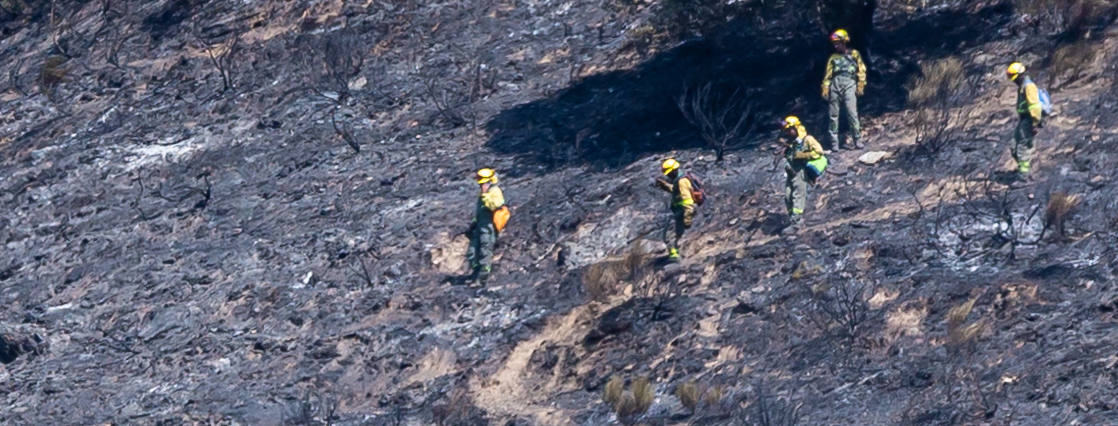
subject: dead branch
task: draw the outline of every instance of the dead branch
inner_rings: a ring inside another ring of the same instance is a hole
[[[725,151],[737,141],[747,139],[752,135],[756,127],[753,123],[753,106],[738,87],[729,96],[723,97],[712,95],[712,83],[708,82],[697,89],[692,89],[685,86],[682,94],[677,99],[677,105],[686,120],[697,128],[707,144],[716,151],[717,161],[722,161]]]
[[[360,145],[356,138],[353,135],[351,130],[343,124],[339,124],[337,118],[338,108],[336,105],[331,115],[331,121],[336,134],[346,141],[349,146],[357,153],[360,153]]]
[[[234,87],[232,75],[233,61],[238,46],[239,38],[235,33],[229,39],[225,48],[218,52],[218,44],[210,44],[199,35],[195,35],[197,41],[201,49],[205,50],[211,62],[219,73],[222,79],[223,85],[223,93]]]

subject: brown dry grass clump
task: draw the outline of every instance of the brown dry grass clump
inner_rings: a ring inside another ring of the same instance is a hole
[[[958,350],[975,340],[980,333],[985,329],[986,325],[985,320],[980,320],[969,324],[965,323],[967,318],[973,309],[978,298],[974,297],[963,303],[952,308],[947,315],[947,343],[948,347],[954,350]]]
[[[966,119],[959,107],[969,99],[969,80],[962,62],[958,57],[948,57],[943,59],[920,63],[920,73],[912,77],[906,85],[909,106],[917,111],[914,125],[917,134],[916,139],[917,146],[928,153],[936,154],[954,142],[956,129],[964,127]]]
[[[622,282],[626,281],[635,284],[644,278],[648,271],[647,262],[647,253],[639,242],[632,245],[622,259],[604,261],[589,266],[583,271],[582,280],[584,290],[591,296],[592,300],[603,301],[617,292]]]
[[[965,72],[961,60],[957,57],[949,57],[934,61],[920,63],[920,74],[909,81],[906,87],[908,91],[908,102],[915,107],[924,107],[937,106],[954,94],[960,91],[965,81]]]
[[[67,70],[64,66],[67,60],[64,56],[58,55],[50,55],[44,62],[40,71],[39,80],[41,86],[45,89],[51,89],[63,82],[67,74]]]
[[[693,415],[701,410],[718,407],[721,405],[725,392],[724,386],[710,386],[700,385],[692,381],[678,385],[675,392],[676,397],[680,400],[681,404]]]
[[[649,410],[655,398],[655,389],[647,378],[638,378],[633,380],[628,391],[623,391],[623,380],[617,376],[613,376],[607,383],[603,392],[603,401],[610,405],[612,409],[622,423],[629,424]]]
[[[1062,192],[1055,192],[1050,197],[1045,212],[1045,226],[1050,229],[1054,229],[1060,236],[1066,236],[1066,221],[1070,215],[1079,204],[1081,200],[1081,196]]]
[[[1048,86],[1052,88],[1058,88],[1081,79],[1097,57],[1098,49],[1086,40],[1060,47],[1052,54],[1048,68],[1050,79]]]

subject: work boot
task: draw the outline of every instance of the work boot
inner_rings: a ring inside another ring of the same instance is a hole
[[[1017,181],[1026,183],[1031,181],[1031,165],[1029,161],[1024,161],[1018,163],[1017,171],[1015,176]]]
[[[671,263],[679,263],[680,261],[680,256],[678,252],[678,249],[674,248],[670,248],[669,250],[668,257],[668,261]]]
[[[476,273],[476,279],[473,284],[473,287],[485,287],[487,283],[490,276],[491,271],[491,267],[487,266],[479,267]]]
[[[789,231],[796,232],[800,230],[802,226],[802,214],[793,214],[789,216],[789,224],[787,228]]]

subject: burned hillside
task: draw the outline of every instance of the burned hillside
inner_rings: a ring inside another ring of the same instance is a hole
[[[0,1],[0,174],[0,239],[7,248],[0,257],[0,423],[451,424],[1105,424],[1118,422],[1117,190],[1108,169],[1118,147],[1116,6],[1112,0],[776,1],[365,1]],[[810,191],[803,230],[788,232],[776,142],[776,119],[798,114],[814,135],[826,133],[826,104],[818,96],[832,28],[849,27],[871,70],[862,108],[867,150],[833,154],[828,174]],[[495,274],[483,290],[460,285],[477,188],[470,176],[480,167],[497,168],[514,217],[498,241]],[[1057,109],[1038,137],[1038,158],[1032,182],[1016,182],[1010,174],[1015,91],[1003,70],[1021,60],[1051,93]],[[684,240],[680,265],[662,261],[667,196],[650,185],[667,155],[704,178],[709,197]],[[731,105],[733,117],[722,125],[697,126],[694,113]]]

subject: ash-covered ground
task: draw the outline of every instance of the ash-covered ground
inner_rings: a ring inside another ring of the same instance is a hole
[[[482,0],[469,2],[124,0],[0,1],[0,203],[0,423],[9,424],[923,424],[1118,424],[1118,200],[1112,170],[1118,148],[1114,9],[1089,13],[1027,7],[1045,1],[878,1],[865,8],[809,0],[706,2],[680,12],[682,1]],[[832,155],[832,169],[811,192],[804,230],[784,231],[783,172],[776,161],[775,118],[797,113],[824,140],[827,108],[817,95],[831,26],[849,25],[870,62],[870,83],[861,105],[869,149]],[[461,286],[467,227],[474,209],[473,171],[485,165],[497,168],[515,217],[499,241],[496,274],[486,290]],[[1057,110],[1039,136],[1034,180],[1017,183],[1010,172],[1015,91],[1002,72],[1018,59],[1052,92]],[[682,265],[664,265],[659,235],[667,220],[666,195],[651,186],[660,160],[672,154],[705,180],[710,199],[684,240]],[[679,96],[707,83],[747,98],[751,117],[720,160],[676,104]],[[949,58],[963,63],[962,81],[943,108],[910,103],[907,83],[920,79],[920,66]],[[619,417],[603,398],[614,377],[626,385],[648,378],[653,399],[646,412]],[[694,408],[681,397],[689,387],[704,395]],[[858,158],[870,151],[883,153],[872,165]],[[946,136],[928,143],[929,130]]]

